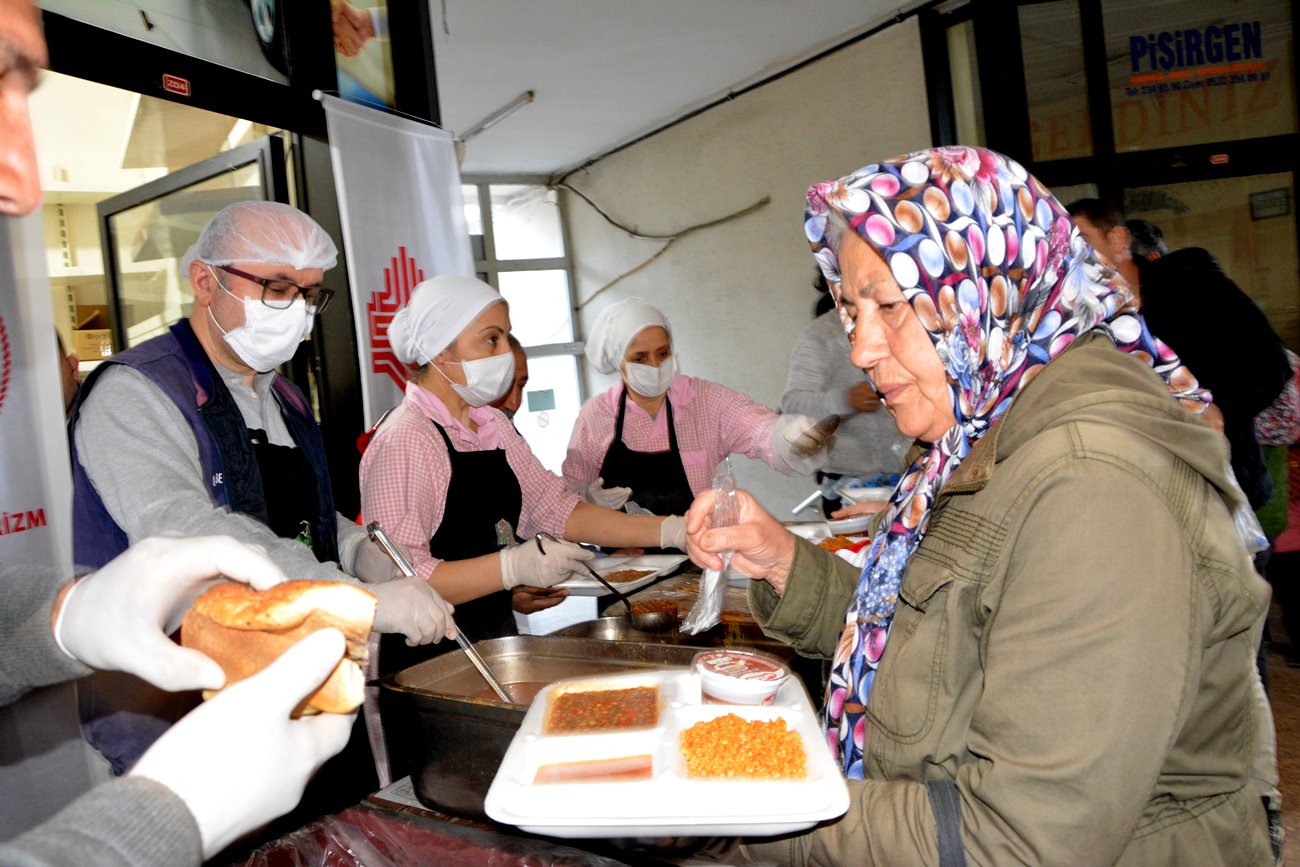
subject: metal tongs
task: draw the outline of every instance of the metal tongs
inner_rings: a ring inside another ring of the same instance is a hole
[[[502,701],[512,704],[518,704],[505,685],[499,680],[479,654],[472,646],[454,622],[449,620],[449,624],[455,631],[455,640],[479,672]],[[413,566],[402,551],[385,532],[378,521],[372,521],[366,528],[370,539],[384,551],[406,577],[418,577]]]

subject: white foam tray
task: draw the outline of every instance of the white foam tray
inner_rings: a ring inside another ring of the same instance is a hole
[[[773,705],[765,707],[703,705],[698,676],[688,668],[561,681],[544,689],[533,703],[504,758],[485,800],[486,813],[492,818],[530,832],[565,838],[648,836],[775,835],[798,831],[843,814],[849,806],[847,787],[819,725],[810,698],[798,678],[788,677]],[[690,725],[733,712],[746,719],[782,719],[801,736],[807,756],[808,776],[802,781],[733,781],[688,779],[684,774],[684,761],[677,747],[679,733]],[[576,683],[608,685],[617,689],[653,683],[660,686],[661,714],[655,729],[620,733],[543,735],[542,727],[552,691]],[[532,785],[537,770],[543,764],[638,755],[651,754],[654,774],[650,780]]]
[[[621,593],[630,593],[652,582],[660,576],[672,570],[688,559],[685,554],[675,555],[662,554],[632,557],[622,556],[613,556],[598,558],[589,562],[594,570],[603,576],[622,569],[655,570],[650,574],[632,581],[613,584]],[[568,589],[571,595],[586,596],[610,595],[610,591],[591,576],[578,572],[575,576],[556,585]]]

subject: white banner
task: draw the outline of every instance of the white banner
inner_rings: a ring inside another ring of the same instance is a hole
[[[22,219],[0,217],[0,569],[19,564],[42,564],[51,583],[62,583],[73,576],[71,536],[71,477],[64,422],[64,410],[40,210]],[[89,749],[79,731],[75,687],[69,683],[30,692],[21,700],[0,709],[0,800],[0,841],[6,840],[44,821],[91,787]]]
[[[475,275],[452,136],[438,128],[324,95],[332,162],[340,210],[360,357],[364,409],[368,426],[401,400],[404,389],[402,366],[393,355],[387,339],[387,328],[397,310],[405,305],[416,283],[440,274]]]
[[[64,579],[72,577],[70,516],[71,512],[71,483],[53,313],[46,274],[40,212],[24,219],[0,218],[0,564],[32,563],[53,566]]]

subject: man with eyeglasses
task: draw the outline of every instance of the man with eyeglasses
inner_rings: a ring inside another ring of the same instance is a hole
[[[360,528],[336,514],[322,437],[306,396],[274,370],[290,360],[333,294],[320,286],[325,272],[337,264],[337,249],[327,233],[307,215],[285,204],[252,201],[232,204],[211,218],[180,264],[196,298],[191,315],[161,334],[108,360],[87,378],[72,416],[75,560],[80,567],[98,568],[141,538],[157,534],[228,535],[261,547],[290,578],[355,582],[359,576],[379,599],[375,631],[404,634],[411,646],[443,639],[451,608],[425,581],[404,578]],[[83,733],[121,774],[195,699],[163,693],[126,674],[97,674],[80,696]]]

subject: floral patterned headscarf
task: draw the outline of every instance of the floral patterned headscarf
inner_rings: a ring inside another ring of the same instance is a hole
[[[823,714],[827,732],[847,777],[861,780],[866,707],[875,672],[887,643],[903,572],[926,532],[936,496],[971,449],[1007,409],[1031,378],[1082,334],[1096,329],[1109,335],[1120,349],[1147,361],[1188,409],[1202,413],[1210,398],[1170,349],[1151,335],[1138,311],[1136,298],[1123,279],[1080,238],[1063,206],[1019,164],[997,153],[976,148],[948,147],[918,152],[871,165],[838,180],[816,185],[808,190],[805,229],[816,258],[829,283],[850,336],[854,328],[840,297],[840,268],[835,251],[826,243],[827,213],[834,211],[881,255],[933,343],[946,370],[956,423],[910,465],[891,497],[880,532],[873,541],[835,655]]]

